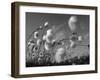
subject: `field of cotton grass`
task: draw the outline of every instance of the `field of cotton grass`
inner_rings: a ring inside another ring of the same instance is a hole
[[[44,27],[41,26],[31,34],[35,37],[32,40],[30,37],[27,43],[26,52],[26,67],[44,66],[49,66],[66,65],[74,65],[89,64],[89,44],[83,45],[81,43],[83,39],[83,37],[78,35],[77,36],[77,32],[75,32],[77,20],[77,16],[72,16],[69,20],[69,26],[72,31],[72,35],[68,38],[66,39],[65,35],[63,31],[60,31],[55,33],[54,28],[53,29],[51,28],[47,29],[46,31],[43,29],[48,27],[48,22],[46,22],[44,23]],[[40,31],[43,30],[46,32],[44,33],[46,34],[39,34],[39,30]],[[41,35],[41,37],[38,36]]]

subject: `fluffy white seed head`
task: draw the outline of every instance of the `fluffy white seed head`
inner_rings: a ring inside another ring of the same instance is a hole
[[[59,62],[63,61],[62,56],[65,52],[65,49],[64,48],[61,48],[57,49],[55,57],[55,61],[58,63],[61,63]]]
[[[44,46],[47,51],[50,50],[50,45],[47,43],[45,43]]]
[[[47,20],[44,24],[45,28],[46,26],[47,28],[48,24]]]
[[[71,16],[69,19],[68,23],[69,27],[72,32],[75,32],[77,28],[77,24],[78,20],[77,16]]]
[[[38,39],[37,41],[37,45],[40,46],[42,43],[41,39]]]
[[[48,37],[50,35],[52,35],[52,31],[53,33],[52,29],[48,29],[47,32]]]
[[[34,38],[37,39],[38,39],[39,35],[39,32],[35,31],[37,32],[34,32]]]
[[[52,29],[48,29],[50,30],[47,30],[46,36],[46,40],[48,43],[52,42],[53,37],[53,33]]]
[[[46,40],[46,35],[43,35],[42,39],[45,40]]]
[[[43,36],[43,40],[45,40],[46,41],[44,45],[44,46],[46,50],[50,50],[53,38],[53,33],[52,29],[48,29],[46,35]]]
[[[75,48],[76,47],[76,43],[73,41],[71,41],[70,46],[70,48]]]
[[[78,36],[78,41],[82,41],[82,36]]]

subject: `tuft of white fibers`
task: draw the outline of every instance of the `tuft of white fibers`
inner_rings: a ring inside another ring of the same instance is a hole
[[[46,35],[46,42],[48,42],[48,43],[52,42],[53,37],[53,33],[52,29],[48,29]]]
[[[46,27],[48,26],[48,22],[47,20],[44,24],[45,28]]]
[[[71,42],[70,47],[71,48],[75,48],[76,47],[76,43],[73,41],[69,41]]]
[[[42,39],[45,40],[46,40],[46,35],[43,35]]]
[[[44,46],[47,51],[50,50],[50,43],[45,42]]]
[[[53,33],[52,29],[48,29],[46,35],[43,36],[43,40],[45,40],[45,42],[44,46],[46,50],[50,50],[53,38]]]
[[[82,36],[78,36],[78,41],[82,41]]]
[[[37,45],[40,46],[42,44],[42,40],[40,39],[37,40]]]
[[[75,30],[76,32],[77,25],[76,27],[78,20],[77,16],[71,16],[69,19],[68,23],[70,30],[74,32]]]
[[[39,34],[40,33],[36,31],[35,33],[34,31],[34,38],[37,39],[38,39]]]
[[[59,63],[63,61],[62,55],[66,54],[65,53],[65,49],[63,48],[58,48],[55,55],[55,60],[58,64]]]

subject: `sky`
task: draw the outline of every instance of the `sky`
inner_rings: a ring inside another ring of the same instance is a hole
[[[56,27],[60,27],[61,30],[63,28],[67,30],[65,31],[68,33],[70,33],[70,30],[68,26],[68,21],[71,15],[72,17],[72,14],[53,14],[49,13],[51,14],[41,13],[32,13],[26,12],[26,37],[28,37],[29,33],[30,35],[32,31],[33,31],[38,27],[44,24],[46,20],[47,21],[49,22],[49,27],[56,26]],[[78,17],[79,22],[80,26],[77,30],[79,33],[83,34],[87,32],[89,32],[89,16],[87,15],[77,15]]]

